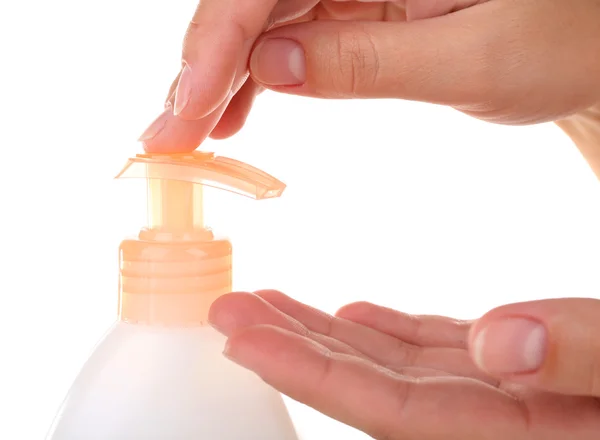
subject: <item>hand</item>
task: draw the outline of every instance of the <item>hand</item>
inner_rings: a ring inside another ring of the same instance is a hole
[[[600,438],[600,301],[588,299],[547,300],[504,306],[494,310],[475,322],[463,322],[442,317],[412,316],[366,303],[351,304],[343,308],[333,317],[274,291],[233,293],[220,298],[213,304],[210,314],[211,323],[229,338],[224,353],[235,362],[254,371],[268,383],[287,395],[378,439],[459,440],[590,440]]]
[[[182,61],[182,69],[169,90],[165,110],[146,130],[140,138],[148,152],[184,152],[194,150],[208,135],[218,139],[231,136],[242,127],[257,95],[264,87],[249,77],[248,59],[257,39],[264,31],[295,23],[304,23],[315,20],[366,21],[402,21],[426,18],[461,9],[486,0],[400,0],[393,2],[367,0],[363,2],[336,0],[260,0],[254,1],[232,0],[201,0],[184,38]]]
[[[264,88],[292,94],[325,98],[399,98],[447,105],[486,121],[509,124],[526,124],[561,119],[600,102],[600,60],[598,49],[600,38],[600,2],[596,0],[569,2],[562,0],[497,0],[489,2],[447,0],[434,2],[418,0],[394,3],[375,2],[363,3],[333,1],[295,0],[244,2],[237,0],[206,0],[198,8],[184,43],[184,67],[176,94],[170,93],[178,116],[169,107],[142,136],[147,151],[191,151],[212,131],[215,138],[228,136],[241,127],[257,93]],[[440,5],[440,9],[426,9],[430,4]]]

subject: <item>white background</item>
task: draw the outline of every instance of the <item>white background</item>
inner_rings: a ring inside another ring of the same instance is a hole
[[[486,125],[447,109],[399,101],[323,102],[266,93],[259,99],[244,131],[233,139],[204,147],[258,166],[284,180],[289,186],[282,199],[256,202],[223,193],[209,192],[209,224],[234,239],[237,289],[278,288],[303,301],[332,312],[344,303],[364,299],[412,312],[442,314],[471,319],[505,302],[557,296],[598,296],[600,260],[600,193],[597,181],[569,140],[553,125],[519,128]],[[29,2],[3,2],[0,6],[0,234],[0,438],[8,440],[42,439],[66,390],[97,339],[115,317],[117,293],[117,248],[119,241],[144,225],[145,194],[142,183],[111,180],[128,157],[140,151],[135,139],[161,110],[167,89],[177,71],[180,44],[194,0],[153,2],[140,0],[95,2],[34,0]],[[359,440],[364,437],[296,404],[290,404],[293,417],[306,439],[342,438]]]

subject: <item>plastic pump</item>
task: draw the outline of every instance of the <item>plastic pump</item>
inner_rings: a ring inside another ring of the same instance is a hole
[[[120,247],[119,307],[117,320],[96,347],[72,385],[47,436],[49,440],[297,440],[297,435],[280,394],[249,372],[221,356],[225,339],[207,324],[208,309],[214,300],[232,290],[232,246],[227,239],[218,239],[204,223],[203,186],[216,187],[256,199],[279,197],[286,186],[273,177],[249,165],[209,153],[196,152],[188,154],[162,155],[138,155],[130,160],[117,178],[147,178],[148,222],[136,238],[123,240]]]

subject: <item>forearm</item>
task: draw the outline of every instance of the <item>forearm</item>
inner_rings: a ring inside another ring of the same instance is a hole
[[[559,127],[571,138],[598,178],[600,179],[600,103],[590,109],[579,113],[567,119],[561,120],[556,122]]]

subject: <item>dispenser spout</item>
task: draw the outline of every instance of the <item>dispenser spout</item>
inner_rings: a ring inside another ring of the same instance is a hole
[[[130,159],[116,178],[143,178],[147,180],[148,216],[148,226],[141,230],[137,238],[124,240],[120,247],[120,282],[119,315],[121,320],[128,322],[181,326],[206,324],[210,304],[218,297],[232,291],[232,245],[226,238],[216,238],[203,221],[203,186],[211,186],[256,199],[279,197],[286,187],[283,183],[266,173],[251,166],[229,158],[215,157],[213,153],[194,152],[186,154],[142,154]]]
[[[255,199],[263,199],[279,197],[284,191],[286,186],[274,177],[252,166],[233,159],[215,156],[211,153],[195,151],[191,153],[181,154],[139,154],[130,159],[122,171],[115,178],[141,178],[183,181],[222,189]]]
[[[155,231],[174,233],[192,232],[204,229],[203,214],[203,186],[215,187],[255,199],[279,197],[286,187],[283,183],[266,173],[254,167],[232,159],[221,157],[215,157],[213,153],[195,151],[191,153],[181,154],[140,154],[129,160],[123,170],[118,174],[116,178],[145,178],[148,182],[148,228]]]

